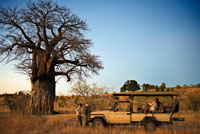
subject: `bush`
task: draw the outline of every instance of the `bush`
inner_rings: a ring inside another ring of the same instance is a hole
[[[196,87],[199,88],[200,88],[200,83],[196,84]]]
[[[189,99],[189,103],[188,108],[194,111],[194,112],[198,111],[198,106],[200,103],[200,96],[196,97],[198,96],[190,96]]]
[[[74,102],[77,106],[79,103],[80,96],[79,95],[75,97]]]
[[[62,97],[59,97],[58,102],[58,106],[63,108],[66,104],[66,98],[64,96],[60,96]]]
[[[6,104],[9,108],[10,110],[19,111],[23,113],[23,116],[27,111],[28,113],[30,99],[30,95],[27,93],[25,93],[21,91],[12,95],[6,96],[8,95],[5,95],[4,104]]]

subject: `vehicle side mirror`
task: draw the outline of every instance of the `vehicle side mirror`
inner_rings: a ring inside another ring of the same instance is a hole
[[[116,107],[115,112],[120,110],[118,109],[120,108],[117,108]]]

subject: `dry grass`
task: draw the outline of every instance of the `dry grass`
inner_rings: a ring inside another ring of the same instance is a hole
[[[3,106],[0,107],[0,134],[134,134],[145,134],[150,133],[143,130],[142,126],[116,126],[104,128],[96,129],[94,130],[90,127],[82,127],[76,126],[76,121],[74,113],[76,106],[74,103],[75,101],[75,97],[66,97],[66,103],[63,107],[59,107],[58,103],[55,103],[55,111],[66,114],[49,115],[43,116],[27,116],[23,117],[18,113],[12,113],[7,107]],[[182,101],[187,99],[187,97],[193,95],[200,95],[200,89],[193,89],[189,91],[185,89],[184,90],[180,89],[179,91],[181,95],[182,100],[180,105],[180,109],[181,113],[176,114],[175,116],[185,118],[185,122],[174,122],[174,126],[162,126],[157,128],[156,131],[152,132],[154,134],[200,134],[200,112],[195,113],[191,111],[188,111],[187,106],[187,101]],[[109,106],[106,103],[105,106]],[[106,101],[109,102],[107,98]],[[72,113],[74,114],[67,114]]]
[[[22,117],[21,115],[5,113],[0,113],[0,133],[3,134],[79,134],[130,134],[134,133],[137,134],[141,134],[148,133],[140,126],[118,126],[103,128],[96,129],[94,130],[90,127],[82,127],[76,126],[75,114],[61,114],[57,115],[35,116],[28,116]],[[185,117],[186,121],[185,122],[175,123],[174,126],[168,127],[170,126],[163,126],[156,129],[157,130],[152,133],[159,134],[190,134],[188,133],[195,134],[199,134],[200,132],[200,113],[185,113],[181,115],[181,117]]]

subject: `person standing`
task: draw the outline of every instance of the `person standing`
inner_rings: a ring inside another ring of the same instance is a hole
[[[91,108],[88,104],[86,104],[84,112],[85,116],[85,125],[88,126],[89,124],[89,120],[90,116]]]
[[[76,111],[77,121],[77,125],[83,126],[82,125],[82,114],[81,116],[82,112],[82,104],[81,104],[77,107]]]

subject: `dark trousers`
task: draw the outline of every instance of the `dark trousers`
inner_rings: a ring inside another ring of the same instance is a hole
[[[81,115],[78,115],[77,118],[77,125],[83,126],[82,125],[82,119]]]
[[[89,124],[89,114],[85,114],[85,125],[88,126]]]

